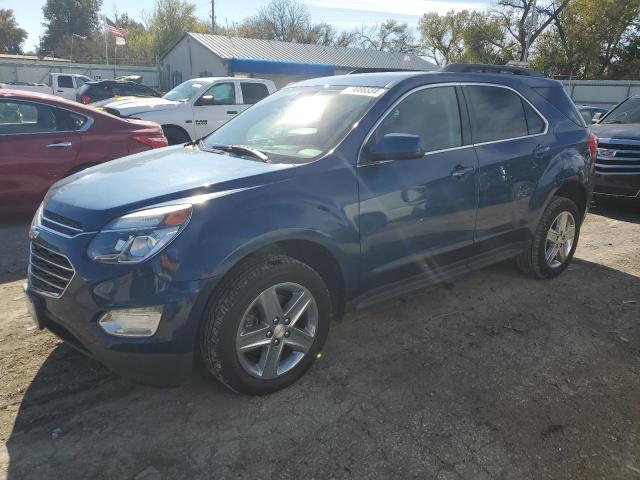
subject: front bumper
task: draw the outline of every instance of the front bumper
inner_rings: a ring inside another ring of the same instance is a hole
[[[606,174],[600,174],[596,172],[594,176],[594,195],[601,195],[621,197],[632,198],[640,198],[640,174],[628,174],[624,175]]]
[[[79,235],[73,238],[63,237],[47,231],[39,231],[34,242],[67,257],[75,272],[63,293],[57,298],[36,287],[31,277],[25,292],[32,301],[42,328],[46,328],[80,352],[99,361],[123,377],[148,384],[168,386],[181,383],[190,378],[198,330],[212,279],[175,283],[171,279],[176,267],[170,247],[149,262],[136,266],[96,264],[86,256],[86,248],[93,235]],[[163,312],[158,329],[153,336],[144,338],[118,337],[106,333],[96,322],[107,310],[163,305]]]

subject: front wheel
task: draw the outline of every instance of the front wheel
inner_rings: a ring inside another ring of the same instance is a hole
[[[517,265],[524,273],[537,278],[552,278],[561,274],[568,266],[575,252],[578,242],[580,226],[580,214],[576,205],[572,200],[562,197],[555,197],[550,203],[541,218],[532,240],[526,251],[517,260]]]
[[[320,352],[328,333],[329,325],[332,315],[332,304],[327,287],[317,272],[305,264],[284,255],[270,255],[249,260],[232,271],[212,298],[205,317],[200,337],[200,349],[203,361],[209,371],[225,385],[238,392],[256,395],[270,393],[285,387],[296,381],[310,368]]]

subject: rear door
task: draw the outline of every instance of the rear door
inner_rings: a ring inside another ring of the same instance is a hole
[[[412,278],[422,282],[427,278],[437,280],[456,270],[466,271],[467,252],[473,245],[478,188],[476,175],[477,159],[473,148],[465,133],[467,122],[466,114],[460,116],[459,90],[452,86],[437,86],[414,91],[389,110],[384,118],[368,139],[367,144],[389,133],[419,134],[427,153],[421,158],[362,163],[358,166],[360,201],[360,225],[364,290],[370,290]]]
[[[462,88],[468,105],[473,141],[479,163],[478,179],[479,185],[479,196],[476,233],[475,257],[472,261],[472,266],[477,267],[496,261],[496,256],[508,256],[519,249],[519,243],[528,240],[528,216],[530,200],[539,179],[551,157],[552,135],[547,135],[548,123],[529,101],[514,90],[504,86],[492,85],[467,85]]]
[[[237,105],[236,82],[230,81],[222,81],[214,84],[203,93],[194,104],[194,139],[203,137],[214,131],[233,117],[239,113],[239,105]]]
[[[269,95],[268,86],[260,82],[240,81],[241,99],[240,111],[243,111]]]
[[[63,177],[74,164],[78,153],[81,131],[89,126],[90,119],[76,113],[41,103],[3,99],[0,103],[0,167],[0,208],[5,211],[28,210],[35,208],[42,199],[51,184]]]

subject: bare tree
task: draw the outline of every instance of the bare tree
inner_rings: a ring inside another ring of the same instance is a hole
[[[501,18],[504,27],[512,38],[517,55],[521,61],[526,59],[528,47],[534,42],[568,5],[571,0],[498,0],[493,12]]]
[[[395,20],[389,19],[382,23],[368,28],[364,26],[359,30],[354,33],[356,44],[361,48],[381,51],[407,53],[419,53],[420,48],[413,34],[406,23],[400,23]]]

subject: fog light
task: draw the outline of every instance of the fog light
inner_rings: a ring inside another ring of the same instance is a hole
[[[163,306],[155,306],[142,308],[113,310],[106,313],[98,320],[98,323],[103,330],[110,335],[126,337],[148,337],[152,336],[156,333],[162,313]]]

